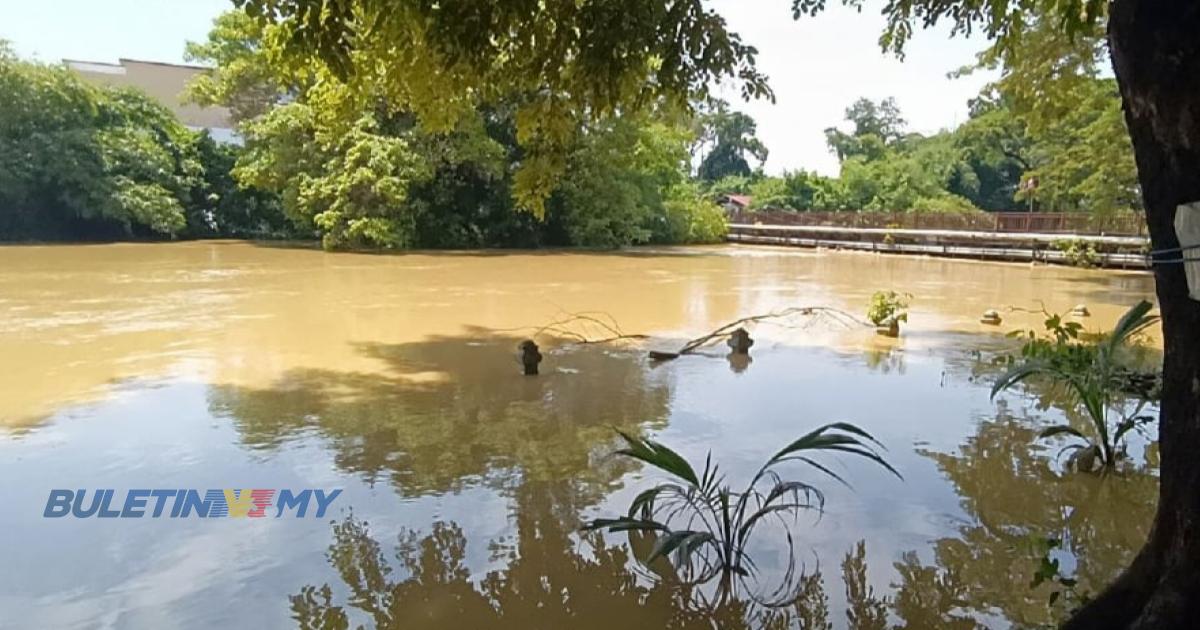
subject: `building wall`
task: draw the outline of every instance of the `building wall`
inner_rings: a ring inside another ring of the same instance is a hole
[[[70,60],[64,60],[65,64],[87,81],[99,86],[130,87],[142,90],[171,110],[183,124],[194,129],[211,129],[215,139],[227,138],[234,135],[229,110],[221,107],[205,107],[183,102],[182,93],[193,77],[208,70],[202,67],[123,59],[118,64]]]

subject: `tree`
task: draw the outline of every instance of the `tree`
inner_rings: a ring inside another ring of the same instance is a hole
[[[1070,37],[1064,36],[1055,19],[1034,14],[1011,44],[998,43],[981,53],[977,67],[998,68],[1002,74],[991,86],[1004,110],[1009,111],[1024,130],[1025,141],[1022,178],[1039,180],[1037,190],[1017,192],[1017,199],[1028,199],[1031,194],[1048,209],[1102,213],[1128,209],[1141,205],[1132,148],[1121,112],[1121,101],[1115,80],[1101,75],[1108,54],[1101,24],[1089,26]]]
[[[970,118],[954,132],[954,141],[969,169],[969,173],[963,173],[950,183],[950,191],[968,198],[980,208],[991,211],[1004,211],[1012,208],[1024,174],[1032,168],[1031,146],[1033,142],[1028,133],[1026,123],[1013,112],[1008,100],[991,88],[970,102]]]
[[[700,130],[699,145],[708,150],[698,167],[698,176],[705,181],[713,181],[732,176],[748,177],[765,162],[768,152],[765,146],[756,136],[756,122],[747,114],[730,110],[726,102],[717,100],[708,111],[701,112],[696,118]],[[757,161],[757,167],[751,168],[750,159]]]
[[[205,42],[187,42],[185,49],[185,59],[214,67],[211,72],[198,74],[188,86],[185,93],[188,99],[202,106],[222,106],[228,108],[234,121],[240,123],[261,115],[298,87],[289,84],[285,69],[279,67],[264,44],[264,37],[269,29],[242,11],[228,11],[217,16]]]
[[[241,0],[253,14],[282,25],[292,59],[322,58],[347,77],[352,56],[379,61],[392,92],[430,120],[444,119],[482,95],[499,92],[532,95],[517,121],[523,143],[547,152],[521,186],[527,203],[544,198],[551,187],[547,182],[562,173],[562,160],[552,157],[565,121],[647,104],[649,95],[672,95],[678,103],[720,77],[739,78],[745,95],[770,95],[764,78],[753,69],[755,50],[728,31],[722,18],[703,8],[701,0],[532,3],[520,0],[481,3],[462,0],[433,3],[379,0]],[[1200,199],[1200,37],[1200,5],[1191,0],[963,0],[899,0],[885,5],[886,28],[879,41],[884,49],[900,53],[916,29],[949,22],[955,35],[978,30],[1011,51],[1033,14],[1045,15],[1067,35],[1084,32],[1105,19],[1113,64],[1134,149],[1152,245],[1157,250],[1179,250],[1173,226],[1177,205]],[[1159,508],[1149,541],[1126,573],[1067,624],[1072,628],[1187,628],[1199,617],[1200,551],[1200,462],[1193,455],[1200,438],[1200,332],[1200,303],[1189,299],[1183,265],[1158,264],[1155,274],[1164,335],[1164,380],[1160,427],[1162,462]],[[792,0],[793,16],[814,15],[825,9],[827,0]],[[861,0],[842,0],[859,7]]]
[[[528,154],[514,178],[514,195],[520,206],[542,216],[544,203],[565,171],[573,133],[582,123],[610,116],[631,106],[649,106],[664,100],[683,110],[691,97],[707,98],[710,80],[733,76],[746,97],[772,97],[764,76],[753,67],[756,51],[727,29],[725,20],[698,0],[668,3],[621,0],[605,2],[396,2],[385,0],[239,0],[235,3],[264,24],[274,24],[272,40],[293,69],[308,68],[315,62],[347,81],[381,86],[389,107],[413,112],[424,127],[432,131],[449,131],[481,105],[513,98],[518,141]]]
[[[904,136],[903,130],[906,124],[894,99],[889,97],[877,103],[865,98],[860,98],[845,110],[845,119],[853,124],[854,130],[849,133],[833,127],[825,130],[828,145],[837,155],[840,161],[855,156],[863,156],[869,160],[880,159],[888,147],[896,145]]]
[[[140,235],[178,235],[186,229],[185,209],[193,203],[191,194],[202,173],[195,151],[196,136],[153,99],[137,91],[101,89],[88,85],[66,69],[21,61],[0,47],[0,234],[5,238],[86,238]]]

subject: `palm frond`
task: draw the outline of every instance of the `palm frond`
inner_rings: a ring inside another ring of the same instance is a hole
[[[993,385],[990,396],[994,399],[999,393],[1011,388],[1030,377],[1041,374],[1057,373],[1050,365],[1043,361],[1037,360],[1032,360],[1014,366],[1005,372]]]
[[[1052,437],[1057,435],[1066,434],[1086,440],[1087,438],[1080,432],[1074,428],[1068,425],[1054,425],[1043,430],[1036,436],[1040,439]]]
[[[628,443],[628,448],[618,450],[617,453],[634,458],[688,482],[697,487],[701,486],[700,481],[691,465],[679,454],[663,444],[644,438],[634,437],[623,431],[618,430],[619,435]]]
[[[1124,344],[1130,338],[1154,324],[1159,320],[1158,316],[1149,314],[1153,306],[1149,301],[1142,300],[1127,311],[1120,319],[1105,341],[1107,349],[1111,351]]]

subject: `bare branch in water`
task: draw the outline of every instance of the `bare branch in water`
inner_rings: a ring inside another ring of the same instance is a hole
[[[650,335],[640,334],[626,334],[615,320],[609,313],[588,311],[577,313],[566,313],[565,317],[539,327],[526,327],[510,329],[499,329],[495,332],[532,331],[531,336],[535,337],[547,334],[569,339],[578,344],[591,344],[608,343],[624,340],[647,340]],[[596,337],[587,333],[598,333]]]
[[[677,352],[650,351],[650,358],[657,360],[670,360],[686,354],[693,354],[702,348],[727,338],[737,329],[747,324],[760,323],[779,323],[773,320],[784,320],[801,316],[814,318],[808,324],[825,319],[845,328],[870,327],[869,323],[847,312],[835,308],[820,306],[789,307],[780,311],[744,317],[725,324],[709,333],[688,341]],[[496,332],[531,331],[533,337],[548,334],[567,339],[576,344],[598,344],[629,340],[648,340],[650,335],[624,332],[612,316],[604,312],[581,312],[577,313],[566,313],[559,319],[539,327],[527,327],[511,329],[501,329]]]
[[[793,307],[775,312],[744,317],[726,324],[705,335],[689,341],[674,355],[678,356],[692,353],[700,348],[728,337],[736,329],[746,324],[762,322],[777,319],[784,319],[796,316],[824,316],[835,322],[848,328],[859,326],[869,327],[870,324],[844,311],[828,307],[814,306],[810,307]],[[671,353],[654,353],[664,358],[675,358],[667,356]]]

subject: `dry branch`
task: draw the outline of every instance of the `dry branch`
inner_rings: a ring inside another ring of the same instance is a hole
[[[656,360],[670,360],[686,354],[692,354],[704,347],[729,337],[735,330],[748,324],[781,320],[800,316],[813,317],[815,322],[822,318],[847,328],[872,326],[868,322],[849,313],[835,308],[821,306],[789,307],[775,312],[744,317],[727,323],[704,335],[688,341],[677,352],[649,351],[650,358]],[[577,344],[597,344],[628,340],[648,340],[650,335],[624,332],[612,316],[602,312],[566,313],[562,318],[541,326],[498,330],[497,332],[531,331],[534,337],[549,334],[568,339]]]

